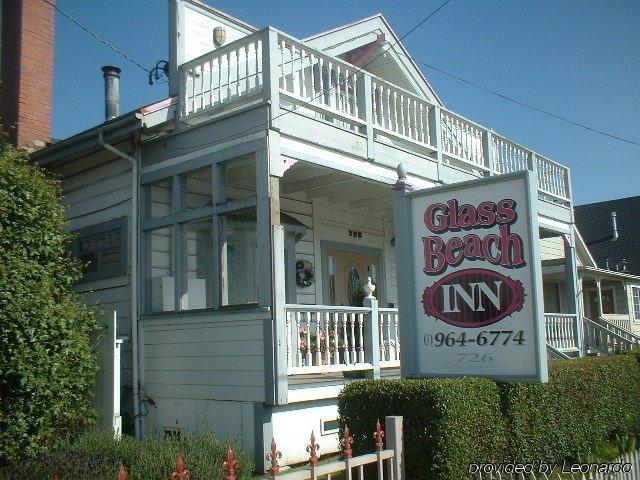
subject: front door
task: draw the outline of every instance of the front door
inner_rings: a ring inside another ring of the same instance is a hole
[[[360,305],[363,297],[363,287],[369,276],[377,287],[374,294],[377,298],[381,298],[380,261],[379,256],[336,250],[327,251],[328,267],[328,303],[332,305]]]

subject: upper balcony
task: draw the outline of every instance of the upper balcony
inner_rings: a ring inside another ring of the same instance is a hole
[[[271,106],[270,121],[274,124],[283,122],[289,111],[337,127],[348,134],[360,136],[370,159],[374,145],[395,148],[425,160],[424,177],[448,183],[460,179],[506,173],[526,169],[536,172],[540,199],[560,207],[571,207],[570,173],[568,168],[451,111],[431,103],[408,91],[335,57],[329,56],[292,37],[268,27],[180,65],[180,122],[195,124],[249,105],[267,104]],[[300,121],[289,125],[294,130]]]

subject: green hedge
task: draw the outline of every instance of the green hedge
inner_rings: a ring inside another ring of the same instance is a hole
[[[71,237],[64,232],[67,225],[61,200],[60,184],[47,176],[43,170],[30,165],[24,152],[11,146],[0,128],[0,461],[32,455],[42,450],[54,438],[76,432],[92,422],[94,415],[91,400],[97,363],[89,336],[98,328],[95,311],[84,305],[74,293],[73,286],[81,277],[81,265],[70,257],[68,246]]]
[[[444,479],[464,478],[469,462],[487,462],[539,460],[547,461],[576,460],[595,454],[616,434],[636,433],[640,424],[640,368],[635,355],[620,355],[613,357],[592,357],[583,359],[550,361],[550,380],[547,384],[499,383],[484,379],[465,378],[446,380],[366,380],[348,384],[338,398],[341,421],[353,431],[355,448],[359,452],[369,452],[373,449],[372,431],[376,419],[389,415],[403,415],[407,478]]]
[[[548,384],[505,383],[501,385],[502,408],[509,435],[509,452],[511,457],[523,460],[546,459],[554,461],[583,459],[598,450],[602,444],[616,434],[634,433],[639,423],[640,407],[640,384],[638,363],[633,355],[620,355],[613,357],[591,357],[570,361],[553,361],[550,366],[550,380]]]
[[[190,480],[223,480],[221,466],[226,457],[228,445],[208,434],[193,435],[182,438],[148,438],[142,441],[137,441],[130,437],[125,437],[120,441],[116,441],[106,432],[91,431],[83,434],[72,441],[61,442],[35,457],[18,459],[0,469],[0,479],[40,480],[53,478],[57,474],[63,480],[114,480],[121,464],[127,466],[130,480],[155,480],[168,478],[175,471],[177,458],[182,454],[187,468],[191,473]],[[241,466],[237,476],[239,480],[250,478],[253,465],[251,457],[244,450],[234,449]]]
[[[407,478],[454,478],[456,473],[466,469],[469,463],[475,461],[499,461],[502,457],[507,442],[504,426],[498,407],[500,402],[498,386],[490,380],[465,378],[463,379],[358,381],[347,385],[339,397],[339,411],[342,422],[346,422],[353,433],[355,450],[361,453],[373,452],[374,442],[372,434],[377,417],[381,419],[388,415],[400,415],[404,417],[404,443]]]

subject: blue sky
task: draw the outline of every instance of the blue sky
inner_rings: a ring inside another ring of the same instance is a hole
[[[636,0],[453,0],[403,42],[414,58],[537,107],[590,126],[640,143],[640,3]],[[640,147],[592,133],[514,104],[467,85],[424,66],[422,70],[447,107],[571,167],[575,201],[579,204],[640,194]],[[113,64],[122,67],[121,96],[123,113],[167,97],[167,84],[148,85],[147,74],[58,14],[55,51],[53,136],[63,139],[103,121],[103,82],[99,66]],[[207,0],[211,5],[258,27],[270,25],[300,38],[380,12],[385,16],[398,35],[403,35],[441,4],[443,0],[408,1],[402,0],[339,1],[335,0],[275,1]],[[149,69],[168,56],[168,0],[57,0],[58,6]]]

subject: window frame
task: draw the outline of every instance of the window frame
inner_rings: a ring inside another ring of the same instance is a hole
[[[83,272],[83,276],[80,282],[89,282],[127,275],[129,262],[128,261],[128,216],[125,216],[97,224],[81,228],[70,232],[74,237],[70,245],[70,249],[75,258],[79,259],[79,242],[84,239],[105,234],[106,233],[120,229],[121,231],[122,244],[120,249],[121,259],[119,266],[91,272]]]
[[[147,256],[141,270],[141,292],[144,296],[144,314],[149,315],[175,314],[204,311],[213,311],[234,308],[242,308],[255,304],[221,305],[221,288],[222,284],[221,269],[222,237],[223,228],[222,224],[224,216],[252,208],[257,208],[257,194],[236,200],[226,200],[225,167],[233,163],[233,159],[223,161],[203,163],[195,162],[188,168],[175,169],[170,167],[141,178],[142,196],[140,231],[144,252],[149,253],[148,231],[169,226],[173,233],[173,245],[172,258],[174,278],[174,311],[153,311],[151,307],[151,296],[149,288],[150,274],[150,260]],[[196,309],[183,308],[181,301],[186,288],[187,277],[186,264],[183,259],[186,248],[188,224],[210,218],[212,222],[213,268],[213,277],[211,307]],[[211,166],[212,205],[189,210],[187,204],[187,175],[202,170]],[[172,177],[172,199],[171,214],[155,218],[150,217],[150,189],[153,184]]]
[[[631,285],[631,313],[633,316],[634,322],[640,323],[640,286],[635,286]],[[639,301],[636,305],[636,298]],[[637,304],[637,309],[635,308]]]

